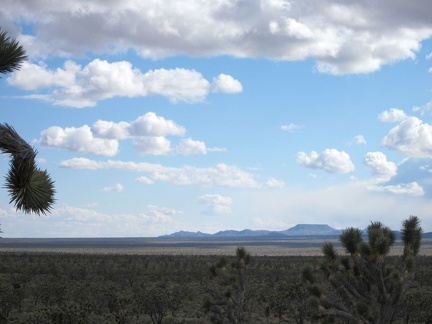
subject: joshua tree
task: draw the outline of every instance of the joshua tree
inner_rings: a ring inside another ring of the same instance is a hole
[[[322,249],[324,258],[321,268],[327,281],[334,289],[334,294],[323,290],[319,284],[314,273],[309,267],[303,271],[303,276],[310,285],[310,291],[317,318],[333,320],[338,319],[343,323],[366,323],[385,324],[392,323],[399,301],[414,280],[414,261],[420,247],[422,232],[419,219],[415,216],[411,216],[402,223],[401,237],[404,249],[401,257],[388,263],[387,256],[396,239],[396,234],[387,227],[379,222],[373,222],[367,227],[368,242],[363,241],[362,231],[355,228],[349,228],[342,233],[339,239],[347,255],[339,255],[335,249],[332,243],[325,243]]]
[[[225,258],[221,257],[218,262],[210,267],[210,272],[213,286],[209,290],[209,297],[205,302],[203,306],[205,311],[211,314],[211,321],[215,323],[240,324],[248,322],[248,309],[249,303],[247,293],[247,266],[250,262],[251,257],[245,248],[237,248],[235,261],[229,266]]]
[[[1,152],[11,155],[10,169],[6,177],[6,186],[10,195],[10,203],[14,203],[16,208],[27,213],[45,214],[50,211],[54,202],[54,183],[51,179],[47,171],[37,168],[35,158],[37,153],[27,142],[23,140],[13,128],[7,124],[0,123],[0,148]],[[27,57],[24,49],[17,41],[8,37],[6,32],[0,30],[0,73],[5,74],[19,69],[21,64]]]

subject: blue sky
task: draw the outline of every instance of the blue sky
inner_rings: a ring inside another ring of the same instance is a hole
[[[46,216],[28,215],[15,211],[4,188],[0,198],[0,220],[3,237],[95,237],[156,236],[182,230],[212,233],[227,229],[256,229],[283,230],[300,223],[328,224],[336,228],[365,227],[372,221],[380,221],[396,230],[409,215],[418,215],[425,230],[432,232],[432,8],[428,1],[359,1],[311,0],[298,2],[281,0],[215,1],[27,1],[5,0],[0,9],[1,28],[26,48],[29,58],[18,71],[0,78],[0,122],[11,124],[38,152],[38,165],[51,174],[56,186],[56,203],[52,212]],[[10,157],[1,155],[0,166],[6,175]]]

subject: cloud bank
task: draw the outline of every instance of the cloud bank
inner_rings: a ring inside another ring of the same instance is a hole
[[[110,63],[105,60],[95,59],[83,68],[72,61],[67,61],[62,68],[51,70],[44,66],[27,62],[23,63],[21,69],[12,74],[7,79],[8,84],[30,91],[41,91],[38,93],[26,96],[26,98],[43,100],[51,102],[55,105],[67,106],[76,108],[95,107],[98,101],[116,97],[142,97],[154,95],[166,96],[173,103],[181,101],[190,103],[203,101],[210,91],[230,93],[237,93],[242,91],[242,86],[239,81],[228,75],[222,74],[215,78],[213,86],[198,71],[183,68],[150,70],[144,73],[137,68],[133,68],[131,62],[123,61]]]
[[[176,149],[172,147],[168,136],[182,136],[187,132],[184,127],[153,112],[148,112],[131,122],[126,122],[122,121],[117,123],[112,121],[98,120],[91,126],[86,125],[79,127],[70,127],[62,128],[58,126],[53,126],[42,131],[38,142],[42,147],[51,148],[63,149],[75,152],[91,154],[111,157],[116,155],[119,150],[119,140],[131,138],[134,146],[141,154],[156,155],[165,155],[175,151],[183,155],[200,154],[205,154],[209,151],[222,151],[217,149],[208,149],[203,141],[194,140],[190,138],[183,138]]]
[[[316,60],[316,67],[320,72],[334,74],[367,73],[379,70],[382,66],[399,60],[414,59],[422,41],[432,36],[432,10],[429,1],[408,2],[403,0],[390,0],[362,2],[326,0],[290,1],[230,1],[194,0],[183,3],[173,0],[161,2],[128,0],[119,2],[91,0],[57,3],[54,7],[51,2],[4,0],[0,9],[0,18],[34,56],[45,57],[52,55],[68,57],[73,56],[82,56],[89,51],[95,52],[122,53],[131,49],[144,58],[159,58],[184,54],[199,57],[226,55],[237,57],[264,58],[275,60],[301,60],[312,58]],[[14,23],[19,21],[25,21],[32,31],[19,34],[19,29]],[[170,94],[172,100],[195,99],[200,95],[195,93],[192,97]]]

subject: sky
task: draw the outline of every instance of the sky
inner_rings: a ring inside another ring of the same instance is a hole
[[[3,184],[0,189],[0,218],[2,237],[153,237],[182,230],[212,233],[228,229],[285,230],[298,224],[327,224],[338,229],[350,227],[366,228],[372,221],[379,221],[395,230],[411,215],[419,216],[424,231],[432,231],[432,9],[429,0],[367,0],[359,1],[319,0],[290,1],[282,0],[152,0],[102,0],[48,1],[3,0],[0,9],[0,28],[18,41],[27,51],[28,59],[17,72],[0,76],[0,122],[9,124],[38,151],[37,162],[39,167],[47,170],[55,182],[56,201],[50,214],[40,216],[16,211]],[[11,157],[1,154],[0,169],[6,175]]]

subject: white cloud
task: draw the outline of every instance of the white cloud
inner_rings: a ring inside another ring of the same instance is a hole
[[[186,132],[185,128],[177,124],[173,120],[168,120],[161,116],[157,116],[154,112],[148,112],[130,123],[124,121],[117,123],[110,121],[98,120],[90,127],[86,125],[78,128],[62,128],[57,126],[53,126],[41,132],[41,136],[39,142],[41,146],[64,149],[77,152],[108,156],[113,156],[117,154],[119,145],[118,140],[123,140],[129,138],[133,138],[134,147],[141,153],[155,155],[164,155],[171,152],[171,143],[165,136],[171,135],[180,136]]]
[[[143,154],[160,155],[164,155],[168,154],[171,150],[171,144],[169,140],[165,137],[161,136],[144,136],[135,138],[133,142],[134,146],[139,152]]]
[[[76,75],[81,69],[81,67],[72,61],[66,61],[63,69],[59,68],[55,70],[49,70],[44,64],[38,65],[27,62],[23,62],[19,71],[12,74],[7,79],[8,84],[18,86],[25,90],[37,90],[43,88],[61,87],[66,88],[73,87],[76,83]]]
[[[399,151],[408,157],[427,158],[432,158],[432,126],[426,123],[424,123],[416,117],[410,117],[403,120],[400,124],[389,131],[388,135],[383,138],[382,142],[384,146],[390,149]]]
[[[270,1],[262,2],[250,1],[228,2],[192,0],[186,3],[149,1],[143,2],[130,1],[112,2],[101,2],[95,0],[84,2],[64,2],[55,6],[48,2],[38,2],[37,7],[31,2],[6,1],[0,9],[4,25],[9,26],[24,21],[33,28],[22,29],[35,31],[19,36],[33,55],[48,56],[52,54],[66,56],[105,52],[112,53],[124,52],[131,49],[143,57],[157,58],[182,54],[201,57],[205,56],[228,55],[238,57],[265,58],[279,60],[298,60],[316,58],[318,71],[336,74],[367,73],[379,70],[382,66],[399,60],[414,59],[421,46],[421,42],[432,35],[431,10],[427,1],[409,5],[404,1],[378,1],[371,3],[355,3],[330,0],[316,1],[312,4],[301,1],[292,2]],[[184,100],[183,96],[168,94],[171,99]],[[192,97],[188,94],[186,100],[197,99],[195,92]]]
[[[261,185],[254,179],[253,175],[242,170],[237,167],[224,164],[218,164],[212,167],[202,168],[190,166],[176,167],[168,167],[157,164],[128,162],[108,160],[109,161],[96,161],[85,158],[74,158],[60,162],[61,167],[77,169],[115,169],[139,172],[145,172],[149,174],[137,179],[137,181],[149,184],[159,181],[172,183],[180,185],[198,185],[206,187],[215,186],[223,186],[241,188],[259,188]]]
[[[302,128],[302,126],[292,123],[284,125],[281,126],[281,130],[288,132],[292,132],[298,129]]]
[[[265,185],[270,188],[282,188],[286,185],[285,184],[282,180],[279,180],[273,177],[271,177],[266,181]]]
[[[137,68],[133,68],[130,62],[123,61],[110,63],[104,60],[96,59],[83,68],[72,61],[67,61],[63,69],[49,70],[44,66],[26,62],[22,65],[21,69],[9,76],[6,81],[11,85],[27,90],[38,90],[42,93],[30,95],[26,98],[46,100],[58,105],[80,108],[96,106],[98,101],[115,97],[140,97],[154,95],[160,95],[168,97],[171,102],[183,101],[188,102],[194,102],[203,101],[210,90],[210,84],[198,71],[178,68],[169,70],[165,69],[152,70],[144,73]],[[222,74],[215,79],[215,91],[232,93],[241,92],[242,87],[239,81],[228,75]]]
[[[113,139],[95,138],[89,126],[85,125],[78,128],[71,127],[69,128],[64,128],[53,126],[41,132],[41,136],[39,140],[40,145],[44,147],[59,148],[84,153],[107,156],[113,156],[117,154],[119,145],[117,140]]]
[[[124,188],[124,186],[122,184],[118,183],[113,186],[106,187],[102,188],[101,192],[122,192]]]
[[[182,139],[179,145],[178,149],[179,153],[184,155],[199,154],[206,154],[207,152],[206,146],[204,142],[195,140],[190,139],[192,138],[188,138],[186,139]]]
[[[219,76],[213,79],[213,91],[215,92],[232,93],[239,93],[243,91],[242,85],[239,81],[233,78],[232,76],[224,74],[220,74]]]
[[[128,137],[128,133],[129,123],[123,122],[116,123],[111,121],[98,120],[91,126],[91,130],[94,136],[101,138],[112,139],[123,139]]]
[[[366,141],[363,135],[358,135],[354,137],[352,141],[352,143],[357,144],[366,144]]]
[[[140,176],[142,177],[138,177],[136,180],[141,183],[146,184],[154,184],[154,181],[148,177],[144,176]]]
[[[379,114],[378,119],[382,122],[386,122],[390,123],[403,121],[404,119],[408,118],[408,117],[403,110],[392,108],[392,109],[385,111]]]
[[[424,194],[424,189],[416,182],[410,182],[412,183],[404,184],[393,185],[381,186],[369,186],[368,189],[373,191],[377,191],[388,192],[396,194],[401,194],[413,196],[423,196]]]
[[[148,205],[147,207],[147,211],[138,215],[144,220],[151,223],[161,223],[163,224],[168,223],[172,223],[173,221],[172,217],[183,213],[180,211],[165,207],[163,207],[152,205]]]
[[[6,211],[7,217],[2,217],[2,229],[13,227],[13,233],[14,237],[127,237],[142,237],[155,236],[177,231],[180,225],[174,216],[182,214],[182,212],[168,207],[149,205],[141,213],[131,214],[104,213],[91,208],[76,207],[64,205],[59,205],[52,212],[44,217],[33,217],[22,213],[18,213],[14,210]]]
[[[368,152],[365,157],[364,161],[367,166],[371,168],[373,174],[379,177],[383,182],[388,180],[397,174],[397,167],[395,163],[387,161],[386,155],[381,152]]]
[[[299,152],[297,155],[297,161],[302,165],[310,168],[317,169],[322,169],[330,173],[349,173],[354,171],[355,169],[354,165],[351,160],[349,155],[343,151],[342,152],[335,149],[327,149],[319,154],[314,151],[308,154],[304,152]]]
[[[432,101],[420,106],[416,106],[411,109],[415,112],[420,112],[422,116],[423,115],[427,113],[431,110],[432,110]],[[430,69],[429,72],[432,72],[432,69]]]
[[[326,223],[333,227],[341,229],[352,226],[361,228],[365,228],[372,221],[380,221],[396,230],[400,229],[402,220],[406,219],[409,215],[418,215],[422,221],[422,227],[429,228],[432,223],[431,215],[432,203],[430,197],[420,195],[421,192],[416,185],[401,185],[401,189],[405,186],[404,193],[397,194],[376,185],[369,182],[353,181],[339,185],[327,186],[313,189],[292,188],[288,187],[282,190],[259,192],[244,192],[242,196],[236,195],[236,212],[249,215],[252,219],[258,217],[264,219],[263,215],[272,215],[267,224],[263,223],[259,225],[259,229],[270,229],[279,230],[284,223],[286,228],[303,223]],[[248,201],[254,202],[250,204],[240,204]],[[416,191],[419,195],[415,195]]]
[[[215,204],[226,205],[228,206],[232,204],[232,198],[225,196],[224,196],[217,194],[206,194],[199,197],[200,202],[209,203]]]
[[[204,204],[207,206],[206,210],[201,213],[211,215],[226,215],[232,213],[231,207],[232,203],[232,197],[223,196],[218,194],[207,194],[199,197],[199,202]]]
[[[129,126],[128,130],[130,135],[137,136],[155,136],[178,135],[183,135],[186,131],[184,127],[177,125],[174,121],[170,120],[166,120],[164,117],[158,116],[153,112],[149,112],[144,115],[139,117],[133,122]]]

